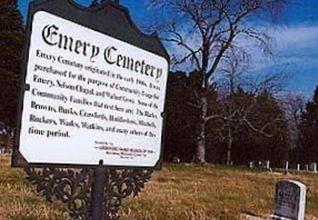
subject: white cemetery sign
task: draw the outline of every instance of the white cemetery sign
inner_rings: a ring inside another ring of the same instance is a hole
[[[278,182],[276,186],[275,207],[275,214],[277,217],[281,217],[289,219],[298,220],[304,220],[305,213],[306,195],[306,186],[303,184],[297,181],[289,180],[285,180],[287,181],[282,181]]]
[[[19,143],[19,151],[28,163],[47,164],[97,165],[101,159],[106,166],[155,167],[161,155],[163,117],[167,77],[168,75],[168,60],[163,57],[97,31],[44,11],[39,11],[34,14],[30,41],[25,83],[28,87],[24,94]]]

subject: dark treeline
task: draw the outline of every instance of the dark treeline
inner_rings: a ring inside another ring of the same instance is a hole
[[[175,158],[179,158],[183,162],[201,162],[205,160],[210,163],[245,165],[250,161],[259,161],[270,160],[272,166],[282,166],[287,159],[291,164],[302,163],[318,162],[318,89],[316,89],[313,99],[303,106],[301,99],[277,100],[274,95],[275,91],[265,87],[252,92],[239,84],[232,84],[225,94],[220,87],[220,83],[212,83],[202,88],[202,82],[207,81],[202,73],[191,73],[175,72],[169,74],[166,105],[166,121],[164,157],[166,161],[171,161]],[[7,146],[12,145],[10,140],[13,136],[16,125],[16,119],[20,89],[20,68],[24,36],[24,30],[22,18],[15,0],[2,0],[0,6],[0,131],[6,130],[5,135],[0,135],[0,144]],[[286,109],[282,104],[285,100],[290,107],[289,117]],[[198,148],[198,143],[205,144],[205,149]],[[205,106],[205,96],[208,100]],[[203,133],[201,128],[205,128]],[[203,154],[205,158],[200,158]]]
[[[17,0],[1,0],[0,3],[0,90],[1,88],[0,97],[0,146],[2,145],[6,146],[6,151],[9,151],[12,146],[12,138],[16,125],[17,112],[18,108],[18,103],[20,92],[21,77],[20,74],[20,67],[22,59],[22,53],[24,38],[24,30],[22,16],[18,8]]]
[[[14,127],[16,123],[17,109],[20,87],[20,67],[22,59],[22,52],[24,37],[24,32],[22,20],[22,15],[21,15],[17,5],[17,2],[12,0],[4,0],[0,2],[0,75],[1,73],[0,82],[0,86],[1,90],[0,97],[0,112],[1,122],[10,127]]]
[[[236,165],[245,165],[250,161],[261,161],[270,160],[273,166],[282,166],[284,162],[288,159],[289,147],[288,124],[283,110],[279,102],[275,99],[271,93],[265,90],[257,93],[248,92],[238,86],[231,94],[221,96],[216,88],[216,83],[210,86],[208,99],[209,102],[208,115],[214,118],[207,123],[206,152],[206,161],[210,163],[218,163],[225,164],[231,161]],[[195,78],[198,74],[193,73],[188,75],[182,72],[174,72],[169,75],[166,106],[167,116],[165,147],[165,159],[172,162],[175,158],[179,158],[183,162],[195,162],[195,148],[199,136],[197,131],[200,124],[200,111],[189,104],[195,99],[195,95],[192,91],[198,82]],[[232,108],[232,113],[229,114],[230,108]],[[276,123],[268,123],[274,121]]]
[[[300,113],[298,120],[297,127],[298,133],[298,137],[295,148],[291,149],[290,157],[293,162],[296,163],[308,164],[312,162],[318,162],[318,87],[316,87],[312,100],[308,102],[305,107]]]

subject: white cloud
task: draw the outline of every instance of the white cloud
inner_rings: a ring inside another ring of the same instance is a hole
[[[317,50],[318,44],[318,26],[277,26],[272,28],[269,32],[274,38],[276,43],[275,47],[276,46],[278,50],[283,50],[287,49],[288,50],[299,47],[316,47]]]
[[[283,26],[259,27],[258,29],[263,31],[267,33],[273,40],[272,47],[274,56],[272,60],[268,58],[259,50],[251,44],[249,45],[253,60],[252,65],[253,70],[258,71],[264,70],[281,66],[285,67],[291,65],[295,64],[306,65],[310,65],[318,61],[318,26],[302,26]]]

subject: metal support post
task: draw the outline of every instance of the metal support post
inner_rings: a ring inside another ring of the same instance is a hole
[[[103,161],[101,160],[98,167],[95,169],[94,176],[94,180],[92,188],[91,197],[91,220],[103,220],[104,218],[103,206],[104,196],[104,190],[106,178],[106,169],[103,165]]]

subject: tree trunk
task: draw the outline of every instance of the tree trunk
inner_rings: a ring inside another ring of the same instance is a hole
[[[199,134],[197,146],[196,158],[196,162],[202,163],[206,163],[205,157],[206,145],[206,125],[205,118],[207,117],[207,113],[208,107],[207,97],[203,96],[201,98],[202,107],[201,110],[201,119],[199,127]]]
[[[227,156],[226,165],[229,166],[231,165],[231,153],[233,140],[231,127],[230,129],[229,127],[228,131],[227,152]]]
[[[12,141],[10,132],[9,132],[5,135],[4,146],[5,148],[4,153],[10,153],[12,148]]]

